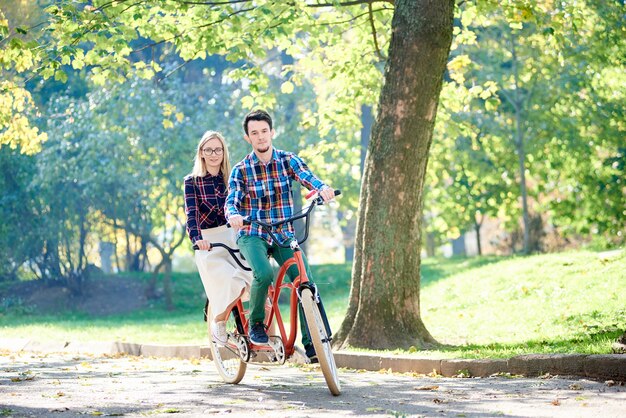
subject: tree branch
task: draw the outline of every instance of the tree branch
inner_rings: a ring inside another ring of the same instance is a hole
[[[253,1],[254,0],[233,0],[229,1],[213,2],[205,1],[207,2],[199,1],[174,0],[181,4],[196,5],[203,5],[207,6],[226,5],[241,3],[249,3]]]
[[[372,2],[368,3],[368,10],[369,18],[372,30],[372,34],[375,48],[377,56],[382,60],[380,61],[385,61],[385,60],[382,54],[381,54],[377,39],[377,34],[375,25],[373,17]]]
[[[313,8],[321,7],[344,6],[350,6],[364,4],[368,4],[370,5],[375,2],[385,2],[394,5],[396,1],[392,0],[355,0],[353,1],[349,1],[342,3],[337,4],[331,3],[306,4],[307,7],[315,7]]]
[[[4,38],[0,39],[0,45],[10,39],[18,33],[17,31],[12,31]],[[28,33],[32,30],[47,23],[47,21],[43,21],[30,27],[24,30]]]
[[[174,73],[182,68],[194,60],[192,59],[190,60],[186,60],[162,77],[156,80],[157,84],[159,83],[170,76]]]
[[[195,27],[190,30],[192,31],[208,27],[217,24],[221,23],[226,20],[235,15],[253,10],[255,8],[250,8],[246,9],[242,9],[234,12],[223,18],[216,21],[201,25]],[[188,31],[184,31],[169,38],[167,38],[162,40],[131,51],[130,54],[140,52],[148,48],[150,48],[163,43],[168,42],[181,37],[185,35]]]
[[[355,16],[350,19],[342,21],[326,22],[319,23],[315,23],[315,26],[322,26],[337,25],[349,23],[353,22],[360,18],[369,14],[370,13],[369,11]],[[373,12],[377,12],[387,10],[391,10],[393,9],[383,8],[379,8],[381,9],[377,9],[373,10]]]
[[[518,103],[510,96],[506,90],[502,89],[500,89],[499,92],[502,93],[506,100],[513,106],[517,109],[518,105]]]
[[[112,0],[110,1],[102,4],[102,5],[95,9],[93,9],[94,12],[98,11],[102,11],[107,8],[112,6],[115,3],[124,3],[130,0]]]

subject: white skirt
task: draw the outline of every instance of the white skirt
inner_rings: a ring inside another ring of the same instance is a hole
[[[244,300],[249,299],[249,290],[253,277],[252,272],[241,269],[226,249],[219,247],[215,247],[210,250],[195,250],[195,261],[214,317],[224,312],[231,303],[239,297],[244,289]],[[222,243],[232,248],[237,249],[235,241],[235,234],[233,230],[225,225],[219,227],[201,230],[202,238],[212,243]],[[248,267],[247,263],[242,260],[243,264]]]

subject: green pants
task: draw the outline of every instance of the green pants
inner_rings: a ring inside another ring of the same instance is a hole
[[[267,255],[270,247],[272,251],[272,256],[281,267],[288,259],[293,258],[293,250],[290,248],[283,248],[274,243],[270,246],[264,239],[258,236],[254,236],[244,235],[239,238],[237,242],[240,251],[252,269],[254,278],[252,282],[250,293],[249,312],[249,322],[251,326],[257,322],[263,322],[265,318],[265,303],[268,293],[268,287],[274,283],[274,273]],[[305,324],[303,313],[301,308],[299,308],[300,320],[300,329],[302,336],[302,344],[306,345],[311,343],[308,331]],[[297,265],[293,265],[287,270],[287,274],[292,282],[298,275]],[[310,281],[312,281],[310,269],[304,253],[302,252],[307,275]]]

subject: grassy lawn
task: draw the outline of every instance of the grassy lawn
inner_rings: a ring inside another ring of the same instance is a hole
[[[513,355],[531,353],[611,353],[610,346],[626,329],[626,252],[608,257],[598,253],[578,251],[573,252],[501,259],[486,259],[482,265],[471,265],[475,260],[452,260],[432,275],[425,272],[422,295],[422,313],[425,324],[438,341],[450,345],[446,350],[456,357],[508,357]],[[427,271],[436,265],[427,263]]]
[[[404,354],[413,353],[421,357],[461,357],[468,358],[501,357],[532,353],[610,353],[611,343],[626,330],[626,251],[606,257],[596,252],[576,251],[572,252],[524,257],[493,257],[446,259],[427,259],[423,262],[421,301],[423,320],[432,334],[442,345],[439,350],[395,352]],[[168,313],[160,304],[126,315],[95,317],[69,312],[41,317],[28,312],[0,311],[0,338],[25,338],[73,341],[121,341],[162,344],[206,344],[205,324],[202,320],[202,287],[196,274],[175,274],[174,279],[176,310]],[[351,265],[322,265],[312,267],[334,330],[339,327],[347,306]],[[146,280],[146,276],[133,276],[133,280]]]
[[[163,302],[158,302],[145,309],[122,315],[94,316],[70,310],[49,315],[37,315],[32,307],[22,306],[7,308],[0,303],[0,338],[27,338],[44,341],[117,341],[162,344],[208,344],[206,334],[206,324],[203,320],[204,292],[198,274],[174,273],[172,279],[173,284],[175,311],[166,310]],[[318,285],[322,294],[329,294],[324,299],[331,316],[331,327],[338,329],[345,311],[349,286],[351,265],[313,265],[314,275],[320,278]],[[150,274],[133,274],[128,277],[129,280],[148,281]],[[0,288],[0,301],[6,295],[10,294],[10,289]],[[288,317],[288,306],[281,309],[284,318]]]

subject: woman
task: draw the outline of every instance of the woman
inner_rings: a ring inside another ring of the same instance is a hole
[[[224,248],[211,249],[210,242],[221,242],[232,248],[236,248],[233,229],[227,228],[224,212],[224,204],[228,192],[227,188],[230,165],[225,140],[219,132],[207,131],[202,137],[198,145],[192,173],[184,178],[185,207],[187,232],[192,243],[198,246],[199,250],[195,251],[195,260],[214,318],[210,318],[213,338],[218,344],[225,344],[227,340],[225,325],[227,315],[238,299],[249,287],[252,280],[252,274],[241,269]]]

